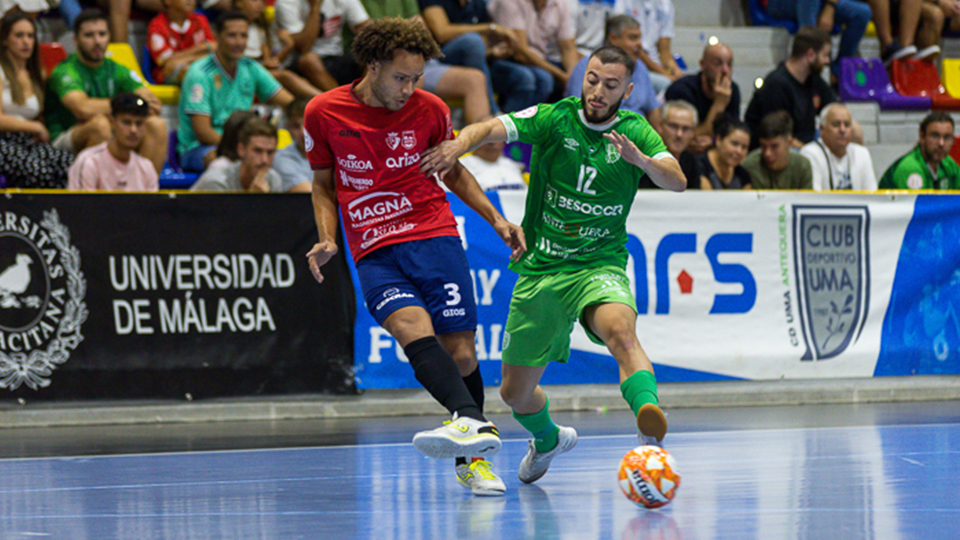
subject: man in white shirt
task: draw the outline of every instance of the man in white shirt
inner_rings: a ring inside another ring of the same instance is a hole
[[[820,140],[809,143],[802,147],[801,154],[809,160],[813,175],[813,189],[818,191],[827,190],[842,190],[873,191],[879,189],[869,150],[860,144],[851,142],[852,132],[852,115],[846,106],[841,103],[833,103],[826,106],[821,112],[819,120]]]
[[[669,0],[616,0],[615,12],[629,14],[640,23],[642,34],[644,53],[641,59],[649,70],[651,81],[658,94],[662,93],[674,81],[682,77],[684,73],[678,66],[671,50],[671,41],[675,34],[674,22],[675,18],[674,4]]]
[[[298,55],[297,68],[313,85],[324,91],[349,83],[362,76],[363,71],[350,52],[344,50],[342,32],[344,23],[356,34],[362,25],[370,19],[360,0],[277,0],[275,7],[278,26],[291,33]]]
[[[494,190],[526,190],[527,186],[522,175],[524,165],[503,155],[504,142],[494,142],[480,146],[471,154],[460,158],[461,163],[476,179],[481,188],[485,191]]]

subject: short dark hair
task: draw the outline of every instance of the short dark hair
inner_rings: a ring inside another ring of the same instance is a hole
[[[952,127],[956,127],[954,121],[951,115],[947,112],[937,110],[939,111],[932,111],[921,121],[920,128],[921,133],[926,134],[926,130],[929,124],[939,122],[949,122]]]
[[[638,21],[629,15],[625,14],[620,14],[612,16],[606,20],[605,27],[605,32],[604,43],[608,42],[611,36],[621,36],[626,30],[640,27]]]
[[[218,34],[222,32],[227,22],[235,20],[241,20],[249,24],[249,20],[241,10],[230,10],[224,12],[217,17],[214,23],[214,32]]]
[[[750,130],[748,125],[743,121],[728,114],[724,113],[716,118],[713,123],[713,133],[717,140],[725,138],[735,131],[742,131],[750,135]]]
[[[614,63],[622,65],[627,69],[628,75],[628,80],[632,78],[637,61],[620,47],[612,45],[606,45],[597,49],[591,54],[590,59],[596,57],[604,64],[609,64]]]
[[[149,116],[150,112],[149,106],[145,99],[133,93],[121,93],[113,96],[110,101],[111,111],[111,115],[115,117],[121,114],[127,114],[144,117]]]
[[[88,8],[81,11],[74,20],[73,27],[74,34],[79,34],[83,24],[92,21],[102,20],[109,23],[109,20],[107,14],[98,8]]]
[[[439,46],[428,29],[416,21],[399,18],[371,19],[363,28],[355,38],[352,47],[352,51],[355,58],[360,64],[366,66],[374,63],[393,61],[395,50],[402,49],[412,54],[420,55],[426,61],[443,56]]]
[[[239,143],[245,145],[249,144],[251,137],[260,136],[276,139],[278,139],[278,132],[277,128],[265,120],[258,118],[250,119],[240,130],[239,135]]]
[[[763,117],[758,127],[758,131],[757,135],[759,139],[766,139],[783,136],[789,137],[792,136],[794,124],[793,120],[787,111],[783,110],[779,110],[768,114]]]
[[[805,56],[808,51],[812,49],[818,52],[826,45],[830,43],[830,35],[824,30],[817,27],[806,26],[800,28],[794,37],[791,53],[791,58],[799,58]]]
[[[237,149],[239,142],[239,134],[242,128],[251,120],[257,118],[257,114],[250,110],[235,110],[227,119],[224,124],[220,141],[217,146],[216,155],[226,157],[232,161],[236,161],[240,159]]]
[[[284,107],[284,114],[286,118],[290,118],[291,116],[304,118],[305,113],[305,109],[310,100],[308,98],[298,97],[293,100]]]

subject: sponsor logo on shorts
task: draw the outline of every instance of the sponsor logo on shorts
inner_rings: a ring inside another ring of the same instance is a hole
[[[501,351],[503,351],[507,349],[510,343],[511,339],[511,335],[509,332],[505,331],[504,332],[503,338],[502,342]]]
[[[414,298],[414,295],[409,293],[401,293],[397,288],[392,288],[387,290],[384,295],[388,297],[380,301],[375,307],[375,310],[379,310],[389,303],[395,300],[406,298]]]
[[[442,315],[445,317],[462,317],[466,315],[466,308],[449,308],[443,310]]]

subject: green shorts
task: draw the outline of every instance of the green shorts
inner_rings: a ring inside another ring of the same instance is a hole
[[[603,345],[602,340],[591,331],[583,319],[584,311],[588,306],[605,303],[618,303],[628,305],[636,312],[636,303],[629,286],[629,281],[623,269],[615,266],[603,266],[574,272],[545,275],[521,275],[516,283],[510,305],[502,349],[502,360],[504,364],[536,367],[545,366],[551,362],[567,363],[570,352],[570,336],[578,319],[592,342]]]

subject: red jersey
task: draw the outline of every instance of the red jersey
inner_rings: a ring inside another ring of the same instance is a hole
[[[190,13],[181,28],[171,24],[165,13],[160,13],[148,24],[148,49],[155,66],[153,73],[154,80],[159,84],[163,82],[163,71],[158,65],[177,52],[189,49],[201,43],[214,41],[213,34],[207,19],[204,15],[196,13]]]
[[[355,261],[377,248],[408,241],[444,236],[458,236],[456,223],[443,190],[434,179],[428,179],[420,171],[420,156],[425,150],[453,137],[449,108],[441,99],[418,88],[400,111],[368,106],[353,92],[356,82],[326,92],[312,99],[305,110],[305,140],[307,155],[313,169],[333,169],[337,198],[344,225],[344,231]]]

